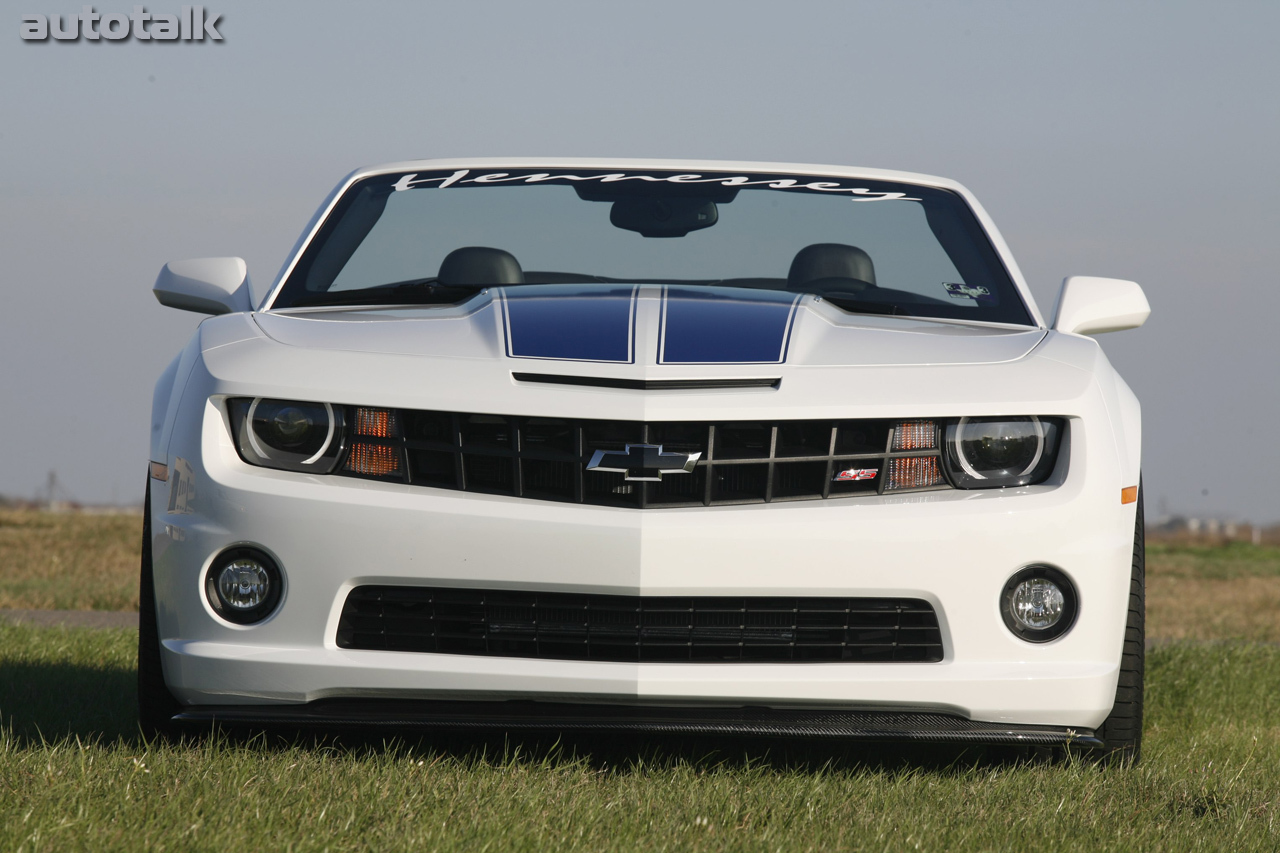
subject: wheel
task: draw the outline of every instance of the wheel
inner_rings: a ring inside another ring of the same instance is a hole
[[[1118,685],[1113,709],[1096,733],[1105,744],[1100,757],[1132,765],[1140,761],[1143,717],[1145,647],[1145,552],[1143,491],[1140,483],[1138,495],[1128,613]]]
[[[150,479],[148,479],[144,509],[144,522],[139,591],[138,670],[137,692],[139,725],[145,737],[167,739],[173,735],[175,729],[170,719],[182,709],[174,698],[165,684],[161,660],[151,556],[151,522]]]

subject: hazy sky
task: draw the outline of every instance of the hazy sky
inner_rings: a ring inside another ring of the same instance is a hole
[[[1046,315],[1066,274],[1135,278],[1154,307],[1147,327],[1099,338],[1143,403],[1148,509],[1265,521],[1280,520],[1277,368],[1280,364],[1280,91],[1280,4],[1115,2],[598,2],[210,3],[223,43],[25,42],[18,38],[22,14],[79,12],[82,2],[3,1],[0,14],[0,493],[31,497],[51,470],[81,501],[139,500],[144,485],[150,401],[155,378],[193,332],[201,317],[160,307],[149,291],[163,262],[187,257],[241,255],[262,292],[316,206],[343,174],[360,165],[419,157],[479,155],[689,157],[836,163],[920,171],[956,178],[973,189],[1003,230]],[[135,0],[111,0],[97,12],[130,12]],[[177,13],[178,2],[147,3],[150,13]]]

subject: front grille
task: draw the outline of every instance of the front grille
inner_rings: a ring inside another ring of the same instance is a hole
[[[888,487],[893,493],[916,488],[949,488],[940,472],[936,422],[877,420],[829,420],[722,422],[643,422],[524,417],[431,411],[348,408],[346,419],[356,429],[338,473],[422,486],[566,502],[636,508],[720,505],[856,497],[883,493],[891,466],[914,466],[921,474]],[[621,453],[629,444],[661,445],[665,451],[701,455],[692,471],[664,475],[652,482],[627,480],[623,473],[586,469],[596,451]],[[371,450],[397,455],[393,466]],[[363,429],[361,425],[375,421],[388,429]],[[895,425],[905,433],[894,441]]]
[[[361,585],[348,594],[338,628],[337,646],[351,649],[570,660],[629,662],[937,662],[943,658],[941,634],[933,606],[921,600],[886,598],[708,597],[660,597]]]

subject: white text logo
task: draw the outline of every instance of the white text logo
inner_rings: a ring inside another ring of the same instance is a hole
[[[417,173],[403,175],[391,186],[396,192],[423,187],[435,182],[442,188],[463,184],[483,184],[516,183],[536,184],[552,181],[569,181],[573,182],[596,181],[603,184],[632,181],[680,184],[706,184],[727,187],[741,187],[762,186],[772,189],[799,189],[819,192],[846,193],[855,201],[899,200],[920,201],[901,192],[877,192],[867,188],[847,187],[835,182],[823,181],[802,182],[795,179],[779,178],[752,179],[746,176],[723,176],[705,177],[700,174],[682,174],[663,176],[620,173],[584,175],[540,173],[530,174],[489,173],[470,177],[470,170],[461,169],[446,177],[431,177],[419,178]]]
[[[182,6],[179,15],[167,14],[150,14],[143,5],[135,5],[131,14],[100,14],[90,5],[85,5],[80,14],[60,15],[24,15],[21,27],[21,39],[32,41],[45,41],[50,37],[59,41],[77,41],[82,38],[91,41],[102,39],[116,41],[131,38],[141,41],[204,41],[222,41],[223,37],[216,28],[222,15],[207,14],[203,6]]]

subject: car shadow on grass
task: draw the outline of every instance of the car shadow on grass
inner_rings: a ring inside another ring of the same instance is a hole
[[[133,669],[48,662],[35,663],[4,661],[0,663],[0,726],[9,731],[19,746],[29,746],[69,738],[78,738],[83,742],[124,741],[137,744],[142,742],[137,723],[136,675]]]
[[[501,732],[481,734],[453,731],[432,733],[358,730],[306,731],[279,728],[209,726],[185,730],[180,737],[198,740],[213,738],[269,751],[298,749],[331,750],[374,756],[407,754],[442,758],[465,763],[536,766],[571,763],[582,764],[598,772],[626,773],[643,768],[686,766],[699,770],[761,768],[782,772],[857,771],[964,773],[975,767],[1041,762],[1062,757],[1015,747],[944,744],[911,744],[795,738],[580,732],[573,731],[528,733]]]
[[[193,726],[181,729],[175,740],[199,745],[210,739],[267,753],[296,749],[336,749],[369,756],[403,752],[429,754],[462,762],[534,764],[573,762],[604,772],[629,772],[633,769],[684,765],[702,769],[759,767],[785,771],[852,770],[964,772],[975,766],[1042,759],[1046,756],[1014,748],[840,741],[836,739],[659,735],[628,733],[484,733],[445,731],[425,735],[413,731],[344,729],[315,731],[282,728]],[[65,739],[139,747],[146,745],[137,723],[135,669],[56,662],[7,662],[0,662],[0,726],[9,731],[17,747],[28,748]]]

